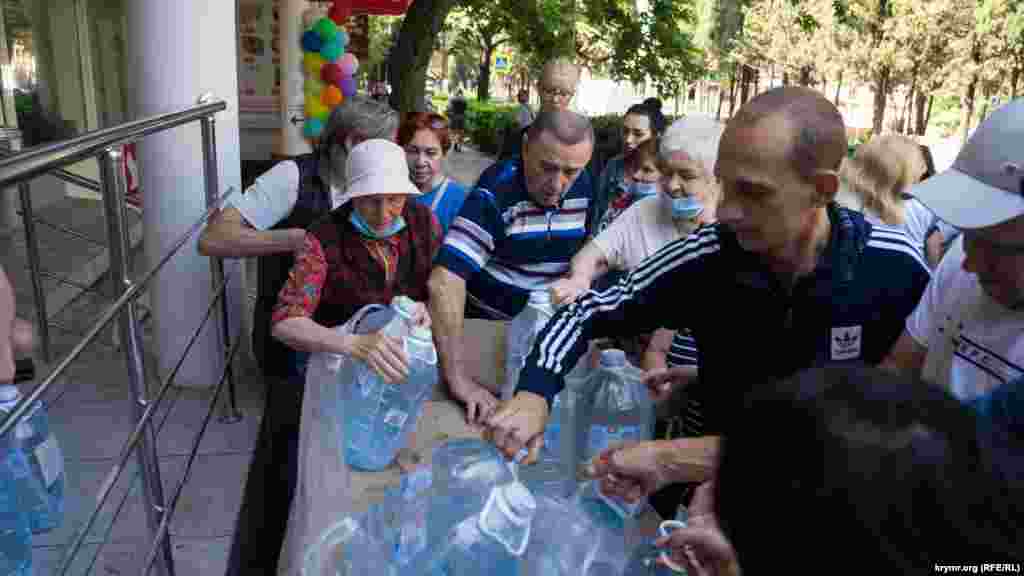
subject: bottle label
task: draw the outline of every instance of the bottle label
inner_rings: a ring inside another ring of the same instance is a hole
[[[59,445],[55,436],[51,433],[46,440],[35,448],[34,453],[41,470],[45,486],[48,489],[62,476],[64,464],[63,457]]]
[[[642,429],[640,425],[619,426],[592,425],[589,430],[588,447],[588,458],[596,456],[606,449],[614,445],[632,441],[642,440]]]
[[[393,437],[399,434],[409,416],[407,412],[392,408],[385,413],[384,419],[385,431]]]

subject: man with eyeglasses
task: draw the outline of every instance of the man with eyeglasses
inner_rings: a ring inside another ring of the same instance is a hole
[[[1016,99],[991,114],[974,133],[950,169],[917,185],[912,192],[940,218],[964,232],[941,261],[917,309],[908,319],[904,331],[884,364],[888,367],[918,375],[951,391],[958,399],[970,403],[1024,376],[1024,99]]]
[[[544,66],[538,87],[541,100],[541,110],[567,110],[574,96],[580,80],[580,68],[567,59],[563,58],[557,58],[547,62]]]

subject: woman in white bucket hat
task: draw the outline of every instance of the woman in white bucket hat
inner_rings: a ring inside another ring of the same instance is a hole
[[[340,206],[310,229],[272,315],[272,335],[299,352],[326,352],[353,356],[363,361],[388,381],[401,381],[407,374],[407,361],[400,343],[381,334],[356,335],[335,330],[363,307],[372,304],[388,305],[394,296],[405,295],[418,302],[427,301],[427,283],[433,258],[442,240],[441,227],[428,206],[407,200],[421,193],[409,180],[404,149],[390,141],[375,139],[356,145],[349,154],[346,169],[347,180]],[[300,366],[295,375],[304,379],[304,366]],[[421,307],[421,321],[427,321],[426,309]],[[304,364],[308,358],[301,353],[296,361]]]

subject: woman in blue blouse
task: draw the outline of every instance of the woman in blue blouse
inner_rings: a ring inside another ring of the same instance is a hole
[[[416,112],[406,116],[398,131],[398,144],[405,149],[410,178],[421,194],[416,200],[432,208],[445,233],[458,214],[468,194],[467,189],[444,173],[443,162],[451,146],[448,123],[440,114]]]

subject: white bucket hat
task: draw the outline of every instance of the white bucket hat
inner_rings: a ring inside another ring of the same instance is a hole
[[[1024,215],[1024,99],[1016,99],[994,111],[976,130],[959,154],[951,168],[913,187],[911,192],[941,219],[958,228],[973,229],[990,227]]]
[[[356,145],[349,153],[346,163],[346,173],[348,177],[341,200],[342,205],[353,198],[387,194],[405,194],[416,197],[421,194],[420,190],[411,182],[404,150],[393,142],[381,139],[371,139]]]

